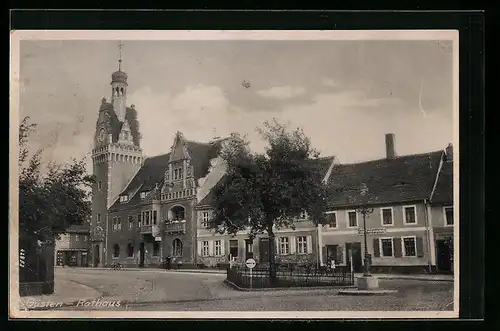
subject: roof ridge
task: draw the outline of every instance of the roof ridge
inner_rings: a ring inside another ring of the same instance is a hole
[[[353,162],[341,163],[340,161],[338,165],[346,165],[346,166],[350,165],[354,165],[371,163],[386,160],[390,161],[394,160],[398,160],[407,158],[414,157],[429,155],[440,153],[442,153],[442,150],[436,150],[422,153],[410,154],[398,156],[397,156],[393,159],[382,158],[369,160],[365,161]]]

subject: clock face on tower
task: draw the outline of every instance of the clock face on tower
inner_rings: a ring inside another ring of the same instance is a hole
[[[99,142],[103,142],[105,138],[106,133],[104,128],[101,128],[99,132],[98,138]]]

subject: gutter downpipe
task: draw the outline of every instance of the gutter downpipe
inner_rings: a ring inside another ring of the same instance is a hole
[[[319,224],[317,226],[317,231],[318,241],[317,239],[318,245],[318,264],[319,266],[323,266],[323,262],[322,239],[322,226],[323,225]]]
[[[428,257],[428,270],[430,274],[432,271],[432,265],[433,259],[432,257],[434,253],[432,249],[431,239],[432,240],[434,239],[432,238],[431,237],[430,220],[429,214],[430,212],[430,206],[427,199],[424,199],[424,207],[425,213],[424,211],[425,217],[425,223],[427,239]]]

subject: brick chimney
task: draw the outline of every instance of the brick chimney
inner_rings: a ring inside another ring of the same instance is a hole
[[[395,146],[395,134],[393,133],[389,133],[385,135],[386,149],[386,158],[389,159],[393,159],[396,157]]]
[[[450,162],[453,161],[453,145],[450,143],[449,143],[445,150],[445,153],[446,161]]]

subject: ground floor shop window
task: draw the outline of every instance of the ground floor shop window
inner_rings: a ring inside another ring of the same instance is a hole
[[[384,239],[380,239],[381,245],[381,256],[386,257],[392,257],[393,255],[393,239],[391,238],[382,238]]]
[[[406,237],[404,238],[403,239],[403,243],[404,247],[403,248],[404,256],[416,256],[416,242],[415,237]]]

